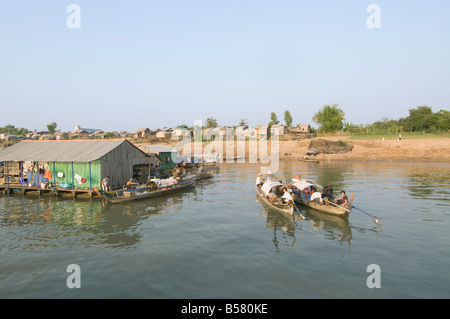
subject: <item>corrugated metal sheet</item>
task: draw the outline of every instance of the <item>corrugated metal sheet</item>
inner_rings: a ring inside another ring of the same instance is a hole
[[[23,141],[6,148],[0,151],[0,161],[31,161],[64,162],[90,162],[99,159],[123,143],[130,143],[125,140],[92,140],[65,140],[63,141]]]

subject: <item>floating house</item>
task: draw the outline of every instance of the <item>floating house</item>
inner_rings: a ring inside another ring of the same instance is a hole
[[[112,187],[125,185],[128,180],[133,177],[133,173],[140,167],[149,167],[159,165],[160,159],[142,151],[127,140],[58,140],[54,141],[23,141],[4,149],[0,151],[0,162],[3,162],[3,173],[6,178],[3,182],[3,188],[14,182],[21,187],[45,187],[43,182],[48,183],[49,188],[82,189],[91,191],[95,187],[100,187],[103,178],[109,175],[109,185]]]
[[[178,151],[177,149],[164,145],[149,145],[147,146],[146,147],[146,153],[151,154],[157,154],[162,161],[161,160],[160,166],[163,170],[173,168],[176,166],[176,162]]]

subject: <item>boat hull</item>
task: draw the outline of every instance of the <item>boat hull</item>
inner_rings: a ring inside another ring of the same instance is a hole
[[[126,191],[121,191],[121,193],[105,192],[100,190],[94,189],[98,194],[112,203],[123,203],[133,201],[158,197],[164,196],[179,192],[193,187],[197,184],[197,179],[192,179],[176,187],[172,187],[165,189],[145,192],[146,189],[138,189]],[[141,193],[136,193],[140,191],[144,191]]]
[[[270,209],[285,213],[291,215],[293,215],[294,211],[294,205],[292,204],[277,204],[270,201],[260,188],[261,187],[255,186],[258,199]]]
[[[316,202],[311,200],[305,196],[299,195],[295,195],[295,202],[306,206],[327,214],[344,217],[348,217],[351,211],[351,203],[344,206],[340,206],[333,203],[326,202],[328,201],[323,201],[323,203]]]

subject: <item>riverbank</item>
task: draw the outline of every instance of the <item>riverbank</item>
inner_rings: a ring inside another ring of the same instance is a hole
[[[430,138],[404,139],[400,140],[396,139],[375,140],[371,139],[363,140],[354,140],[346,138],[337,138],[352,146],[352,151],[338,154],[319,154],[316,158],[324,160],[344,160],[367,161],[374,160],[397,161],[450,161],[450,138]],[[283,145],[280,150],[286,148]]]
[[[412,161],[416,160],[425,161],[450,161],[450,138],[438,138],[392,139],[377,140],[371,139],[353,139],[343,136],[329,136],[309,139],[286,141],[279,141],[279,159],[304,159],[310,147],[312,141],[323,140],[337,142],[351,150],[340,153],[321,153],[314,157],[314,159],[325,161],[372,161],[376,160],[389,161]],[[256,144],[251,147],[248,142],[234,142],[234,150],[230,150],[227,155],[227,143],[223,142],[202,143],[204,152],[223,154],[224,162],[226,158],[232,159],[244,157],[248,159],[251,154],[255,154]],[[262,154],[271,154],[271,142],[269,141],[267,145],[267,151],[262,149]],[[191,150],[194,150],[192,143]]]

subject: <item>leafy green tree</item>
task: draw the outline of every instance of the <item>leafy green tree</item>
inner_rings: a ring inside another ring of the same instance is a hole
[[[208,117],[206,120],[206,128],[214,128],[218,126],[217,120],[216,119],[212,117]]]
[[[55,122],[53,122],[49,124],[48,123],[47,128],[51,135],[52,134],[55,132],[57,125],[57,123]]]
[[[432,127],[436,125],[436,118],[433,113],[431,107],[425,106],[420,106],[415,109],[409,109],[409,116],[404,119],[405,130],[410,131],[418,131],[427,130]]]
[[[442,110],[441,110],[435,114],[439,115],[436,123],[436,127],[438,130],[448,132],[450,129],[450,111]]]
[[[272,125],[279,124],[279,120],[277,119],[277,115],[273,112],[271,112],[271,120],[269,124]]]
[[[319,132],[328,133],[333,133],[342,130],[344,126],[345,114],[342,109],[340,109],[338,104],[334,104],[333,106],[325,105],[314,115],[313,120],[315,123],[319,125]]]
[[[4,127],[0,127],[0,133],[9,133],[15,135],[19,135],[23,136],[30,131],[24,128],[17,128],[13,125],[11,125],[9,124]]]
[[[116,136],[114,132],[106,132],[104,138],[107,139],[111,139],[116,137]]]
[[[284,114],[284,118],[286,126],[291,127],[292,125],[292,117],[289,111],[287,109]]]

